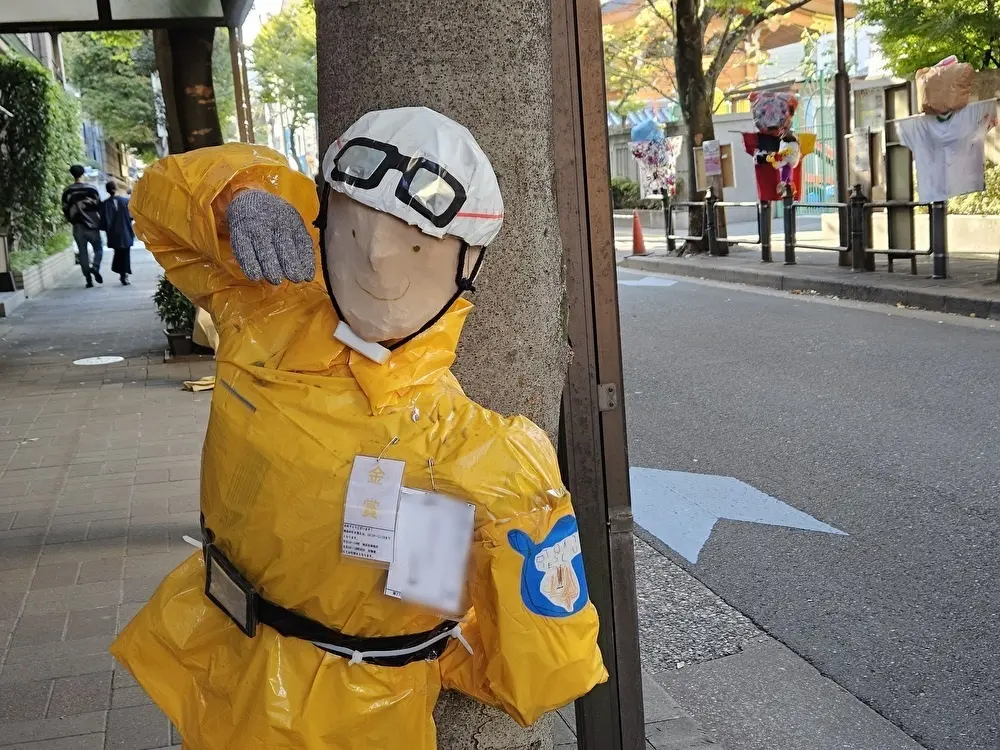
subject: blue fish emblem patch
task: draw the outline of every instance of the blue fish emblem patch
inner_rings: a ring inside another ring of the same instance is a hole
[[[508,540],[512,548],[524,557],[521,579],[521,596],[526,607],[536,615],[555,618],[567,617],[581,611],[589,601],[577,522],[573,515],[560,517],[542,542],[535,544],[529,535],[519,529],[508,532]]]

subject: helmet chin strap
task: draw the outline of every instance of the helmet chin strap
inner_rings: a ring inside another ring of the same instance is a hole
[[[462,240],[458,258],[456,277],[456,292],[440,310],[416,331],[390,344],[381,344],[391,352],[403,346],[435,325],[464,293],[475,291],[474,283],[481,269],[486,248],[482,249],[471,270],[467,275],[465,271],[470,247],[466,241]],[[332,289],[325,233],[327,226],[327,208],[331,189],[328,182],[324,182],[320,211],[314,225],[319,230],[322,270],[327,291],[339,321],[346,322],[345,317]]]

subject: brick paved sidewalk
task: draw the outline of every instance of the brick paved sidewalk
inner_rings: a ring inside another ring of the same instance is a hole
[[[185,533],[197,536],[199,455],[211,393],[183,393],[180,382],[212,373],[212,363],[163,365],[164,342],[150,298],[159,270],[147,252],[133,251],[134,285],[124,288],[111,276],[102,287],[86,290],[79,272],[64,278],[63,286],[21,306],[9,320],[0,322],[0,648],[0,748],[24,750],[135,750],[166,747],[178,742],[165,718],[106,651],[115,634],[131,618],[166,573],[193,550],[180,540]],[[74,358],[117,354],[126,360],[113,366],[88,367],[72,365]]]

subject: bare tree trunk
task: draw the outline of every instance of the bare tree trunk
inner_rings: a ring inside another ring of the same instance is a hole
[[[216,106],[212,62],[215,28],[196,27],[173,29],[166,33],[170,51],[170,70],[172,82],[169,93],[173,98],[177,122],[184,151],[189,151],[204,147],[221,145],[223,141],[222,130]],[[164,94],[168,95],[166,84],[164,80]]]
[[[371,110],[416,105],[431,107],[468,127],[491,159],[499,178],[505,202],[504,232],[488,250],[474,312],[463,335],[455,371],[471,398],[502,414],[525,414],[555,437],[568,362],[563,255],[553,183],[552,25],[550,0],[484,0],[474,4],[459,0],[413,0],[407,3],[347,2],[340,0],[317,0],[320,128],[324,148],[358,117]],[[525,731],[501,713],[456,695],[443,696],[437,711],[440,750],[538,750],[551,747],[551,728],[547,720]]]
[[[690,167],[687,191],[689,201],[704,201],[705,193],[697,189],[694,148],[700,146],[705,141],[715,139],[713,116],[714,82],[706,76],[703,65],[704,53],[704,29],[699,13],[699,0],[677,0],[675,7],[676,38],[683,41],[675,46],[675,68],[680,104],[686,127],[686,144],[690,161]],[[688,235],[697,236],[704,232],[705,214],[699,210],[691,210]],[[707,250],[707,241],[687,241],[684,248],[684,252],[703,252]],[[720,228],[725,232],[724,213],[719,211]],[[716,198],[723,199],[721,182]]]
[[[168,152],[172,154],[184,153],[184,140],[177,109],[177,92],[174,84],[173,69],[173,59],[168,31],[159,29],[153,31],[154,48],[156,64],[159,75],[165,110],[168,147]]]

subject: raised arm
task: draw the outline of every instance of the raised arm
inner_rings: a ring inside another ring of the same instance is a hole
[[[211,313],[216,320],[227,313],[227,300],[238,289],[242,307],[251,306],[278,292],[279,287],[258,281],[261,275],[243,269],[233,252],[228,215],[232,204],[266,204],[269,210],[259,210],[251,220],[238,222],[244,239],[272,237],[276,211],[283,226],[297,212],[296,228],[300,245],[308,242],[307,252],[312,253],[313,241],[309,228],[318,211],[318,196],[313,180],[289,168],[284,157],[271,149],[243,144],[229,144],[162,159],[148,169],[137,185],[130,203],[137,233],[164,269],[169,280],[196,304]],[[241,244],[234,236],[233,244]]]

